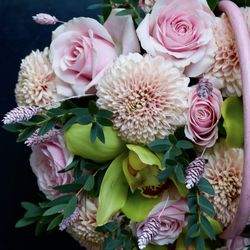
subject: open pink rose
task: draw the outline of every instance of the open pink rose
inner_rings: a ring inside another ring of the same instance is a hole
[[[211,83],[205,82],[205,86],[201,81],[201,85],[193,86],[189,98],[189,107],[187,119],[187,124],[185,128],[185,134],[187,138],[188,138],[198,145],[206,147],[212,147],[215,143],[218,137],[218,130],[217,125],[219,120],[221,116],[221,106],[223,101],[221,93],[218,89],[212,86],[208,86]]]
[[[188,208],[187,203],[185,199],[178,200],[171,200],[163,201],[153,208],[153,209],[148,216],[146,220],[142,222],[137,225],[136,234],[139,240],[141,236],[144,231],[144,228],[148,226],[148,222],[156,221],[160,222],[160,226],[157,234],[153,238],[150,244],[158,245],[162,245],[171,244],[176,240],[182,231],[183,227],[185,227],[187,223],[187,214]]]
[[[82,17],[73,19],[57,28],[53,33],[53,37],[50,49],[50,58],[52,63],[52,67],[56,75],[63,82],[61,87],[59,82],[60,94],[64,95],[63,91],[65,91],[65,97],[68,94],[67,87],[72,88],[77,95],[84,95],[87,91],[91,93],[94,91],[93,87],[96,83],[97,79],[95,79],[105,67],[121,54],[127,54],[130,52],[140,52],[139,44],[134,27],[132,19],[130,15],[124,16],[116,16],[117,10],[113,10],[111,14],[104,25],[101,24],[94,19]]]
[[[146,16],[137,29],[137,33],[142,46],[148,53],[154,56],[157,55],[161,55],[173,61],[177,67],[183,68],[188,66],[190,67],[185,69],[188,76],[196,76],[205,72],[213,62],[213,58],[215,51],[215,46],[212,29],[215,21],[215,18],[212,12],[207,5],[206,0],[157,0],[153,8],[151,13],[146,15]]]
[[[72,172],[60,173],[57,172],[63,169],[72,161],[73,157],[67,149],[62,135],[58,135],[53,141],[49,141],[32,147],[32,153],[30,159],[30,164],[32,169],[38,180],[38,185],[40,190],[45,194],[48,199],[53,199],[60,196],[60,192],[52,188],[58,185],[68,184],[73,181]]]

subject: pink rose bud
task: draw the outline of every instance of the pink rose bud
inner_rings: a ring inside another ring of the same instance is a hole
[[[188,138],[198,145],[206,147],[212,147],[215,143],[218,137],[218,130],[217,125],[219,120],[221,116],[221,106],[223,101],[222,96],[220,91],[214,87],[212,87],[211,83],[207,82],[203,78],[203,80],[199,82],[198,86],[194,86],[191,91],[189,98],[189,108],[187,118],[187,124],[185,128],[185,134],[187,138]]]

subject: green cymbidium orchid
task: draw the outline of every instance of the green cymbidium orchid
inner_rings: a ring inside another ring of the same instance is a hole
[[[81,156],[83,158],[92,160],[99,163],[114,159],[117,155],[121,153],[125,148],[125,144],[118,135],[117,132],[110,127],[103,127],[103,131],[105,138],[105,144],[103,144],[97,137],[96,142],[92,143],[90,138],[91,128],[91,124],[87,125],[73,124],[65,133],[65,138],[68,149],[75,155]]]
[[[149,197],[157,197],[165,189],[166,189],[169,183],[162,183],[158,180],[157,176],[163,167],[159,158],[152,152],[147,148],[142,146],[129,144],[128,143],[127,147],[130,151],[129,152],[129,156],[123,162],[123,170],[128,183],[130,187],[132,194],[137,189],[141,190],[142,195]]]
[[[227,136],[226,138],[226,142],[227,146],[232,147],[239,148],[237,147],[242,147],[244,140],[244,127],[243,110],[243,106],[241,98],[237,97],[229,97],[223,102],[222,109],[222,115],[224,119],[224,121],[223,125],[226,131]]]

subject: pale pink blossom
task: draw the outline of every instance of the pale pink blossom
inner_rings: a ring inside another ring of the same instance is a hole
[[[48,199],[53,199],[60,196],[60,192],[54,189],[54,187],[59,185],[70,184],[73,180],[72,172],[60,173],[57,172],[63,169],[72,161],[73,157],[69,151],[67,150],[66,145],[64,139],[62,135],[58,135],[54,140],[48,141],[37,145],[32,147],[32,153],[30,159],[30,164],[33,171],[37,178],[38,182],[39,189],[45,194]]]
[[[205,72],[213,62],[215,47],[213,35],[213,27],[215,18],[212,12],[207,5],[206,1],[196,0],[157,0],[153,8],[151,13],[146,15],[146,16],[137,29],[137,33],[142,46],[148,53],[154,56],[157,55],[161,55],[170,60],[179,67],[183,68],[189,66],[186,70],[187,76],[197,76]]]
[[[95,20],[94,19],[82,17],[73,19],[57,28],[53,33],[53,39],[50,48],[50,58],[52,63],[52,67],[56,74],[63,82],[63,87],[60,91],[66,92],[65,96],[67,96],[67,85],[71,89],[78,95],[82,95],[86,93],[95,93],[94,86],[98,80],[103,69],[121,54],[126,54],[130,52],[140,51],[139,44],[134,27],[131,15],[123,16],[117,16],[116,13],[119,10],[113,10],[111,14],[104,25],[104,26]]]
[[[221,116],[221,106],[223,101],[222,96],[220,91],[213,86],[211,93],[205,98],[200,96],[200,92],[197,86],[193,86],[189,96],[189,108],[187,118],[187,123],[185,127],[185,134],[187,138],[188,138],[198,145],[208,147],[212,147],[215,143],[218,137],[218,130],[217,125],[219,120]]]
[[[153,209],[148,216],[146,220],[138,224],[135,232],[137,237],[140,238],[143,232],[145,233],[144,227],[148,225],[146,224],[154,219],[160,222],[160,224],[157,228],[158,233],[152,234],[154,235],[150,242],[151,244],[158,245],[162,245],[171,244],[178,238],[182,231],[183,227],[185,227],[187,223],[187,214],[188,208],[187,203],[185,199],[178,200],[171,200],[163,201],[153,208]]]
[[[60,22],[56,17],[46,13],[39,13],[32,17],[35,22],[42,25],[53,25],[57,23],[58,22]]]

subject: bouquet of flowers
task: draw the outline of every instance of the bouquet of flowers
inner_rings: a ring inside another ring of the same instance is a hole
[[[22,60],[15,92],[17,106],[3,117],[4,129],[18,134],[17,142],[23,142],[31,148],[30,165],[37,178],[39,188],[45,197],[40,203],[22,202],[22,206],[26,211],[23,218],[16,223],[17,228],[36,224],[35,234],[56,229],[65,230],[83,246],[89,249],[136,249],[156,250],[167,249],[227,249],[231,250],[242,249],[248,246],[250,206],[249,202],[250,156],[250,45],[249,41],[250,23],[250,8],[246,6],[240,8],[231,1],[198,0],[106,0],[101,4],[90,5],[90,9],[103,8],[103,16],[99,16],[99,21],[85,17],[74,18],[67,22],[61,21],[52,15],[41,13],[32,18],[40,25],[59,25],[53,32],[51,45],[42,51],[34,51]]]

